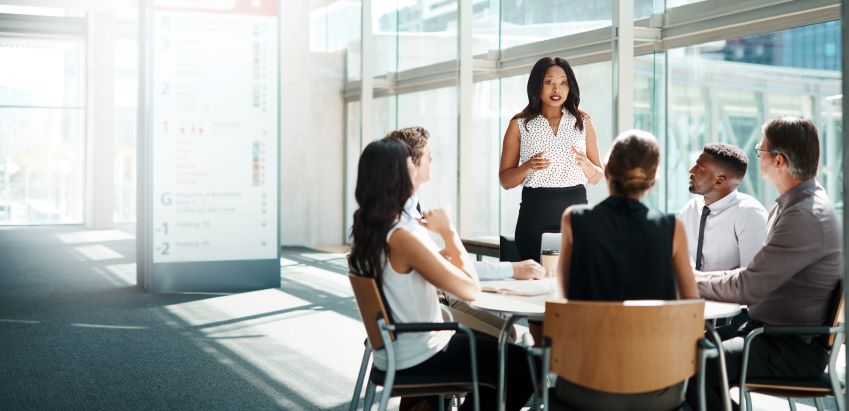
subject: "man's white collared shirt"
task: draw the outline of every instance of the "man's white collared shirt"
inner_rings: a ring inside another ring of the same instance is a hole
[[[713,271],[728,270],[747,266],[765,243],[767,220],[767,212],[761,203],[751,196],[734,190],[723,198],[708,206],[711,211],[706,220],[705,224],[702,254],[702,271]],[[690,261],[695,261],[698,242],[699,227],[704,201],[703,196],[697,195],[682,208],[680,215],[686,230]]]
[[[512,263],[508,262],[499,262],[495,263],[483,261],[474,261],[474,266],[480,280],[501,280],[513,277],[513,270]],[[418,224],[418,220],[422,217],[421,213],[417,210],[418,200],[417,195],[413,194],[406,202],[404,206],[404,211],[400,217],[399,226],[412,230],[421,230],[426,231],[426,229]]]

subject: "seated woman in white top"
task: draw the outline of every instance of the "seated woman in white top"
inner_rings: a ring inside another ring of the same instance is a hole
[[[399,225],[406,201],[413,193],[413,175],[416,171],[407,145],[395,139],[381,139],[369,144],[360,156],[355,196],[359,208],[354,214],[352,233],[352,248],[349,260],[350,269],[354,274],[374,277],[381,286],[391,315],[395,322],[443,322],[437,296],[437,287],[463,300],[472,300],[481,288],[471,260],[446,213],[442,210],[425,211],[422,225],[441,236],[445,243],[444,257],[431,238],[423,230],[412,231]],[[469,345],[466,333],[440,332],[399,334],[395,344],[395,355],[398,373],[469,375]],[[497,341],[493,337],[476,333],[481,410],[496,409],[497,363]],[[507,366],[507,409],[518,410],[526,403],[532,391],[530,374],[524,353],[519,347],[509,346]],[[385,350],[374,352],[375,366],[385,370],[387,362]],[[468,399],[460,409],[470,409],[472,404]]]

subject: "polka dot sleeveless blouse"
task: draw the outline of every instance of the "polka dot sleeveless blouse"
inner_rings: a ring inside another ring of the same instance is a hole
[[[586,132],[575,128],[576,117],[564,109],[557,132],[556,137],[547,121],[541,114],[527,122],[527,129],[523,119],[517,119],[520,132],[520,165],[529,160],[533,155],[542,151],[546,151],[546,156],[551,162],[547,169],[531,171],[522,184],[527,187],[568,187],[588,183],[587,178],[581,169],[574,164],[575,156],[571,149],[574,144],[581,152],[586,152]]]

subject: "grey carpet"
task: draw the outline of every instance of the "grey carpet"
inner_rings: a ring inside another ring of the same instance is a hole
[[[284,248],[281,263],[281,288],[238,294],[181,294],[151,295],[135,287],[133,230],[88,231],[78,227],[0,228],[0,410],[36,409],[209,410],[347,410],[362,352],[365,335],[348,282],[344,256],[297,247]],[[784,399],[755,395],[755,410],[788,410]],[[812,400],[800,401],[799,410],[812,409]],[[834,399],[826,400],[827,408],[834,409]]]
[[[363,333],[354,301],[339,284],[346,283],[344,261],[339,255],[318,256],[306,248],[289,248],[284,251],[283,284],[280,289],[237,295],[203,294],[150,295],[125,281],[133,281],[134,243],[133,238],[91,242],[80,227],[42,228],[0,228],[0,409],[306,409],[347,409],[362,350]],[[345,326],[325,327],[333,321]]]

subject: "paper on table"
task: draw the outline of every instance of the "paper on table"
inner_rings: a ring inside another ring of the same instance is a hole
[[[548,294],[552,292],[552,282],[547,279],[541,280],[526,280],[518,281],[514,280],[496,281],[487,281],[481,282],[481,289],[485,292],[522,296],[535,296]]]

